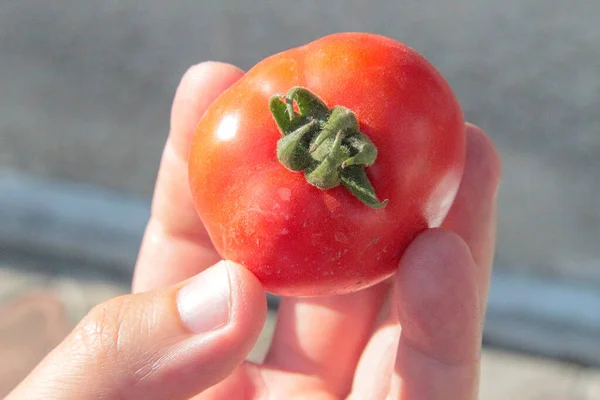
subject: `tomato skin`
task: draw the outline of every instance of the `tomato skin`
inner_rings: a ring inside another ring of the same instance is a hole
[[[255,274],[269,292],[285,296],[314,296],[347,293],[362,289],[384,280],[396,271],[402,253],[419,232],[441,224],[454,200],[463,172],[465,153],[465,126],[460,105],[446,81],[430,63],[413,50],[389,38],[365,33],[341,33],[324,37],[309,44],[273,55],[258,63],[211,105],[201,120],[192,144],[189,161],[190,185],[196,208],[217,250],[222,257],[242,264]],[[341,104],[355,112],[362,130],[378,148],[378,159],[366,171],[379,198],[390,200],[383,209],[369,208],[341,186],[326,191],[308,184],[303,174],[286,169],[276,158],[276,145],[281,136],[268,107],[270,97],[278,93],[285,93],[293,86],[305,86],[331,107]]]

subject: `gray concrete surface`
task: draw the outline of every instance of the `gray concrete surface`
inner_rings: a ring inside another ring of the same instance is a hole
[[[596,0],[512,0],[402,1],[328,0],[243,2],[239,0],[162,2],[110,1],[97,2],[85,1],[0,0],[0,167],[21,169],[42,176],[82,181],[148,196],[151,191],[161,148],[167,131],[170,102],[179,77],[190,64],[209,59],[233,62],[247,69],[264,56],[336,31],[372,31],[404,41],[424,54],[440,69],[457,92],[469,119],[487,129],[501,150],[505,171],[501,193],[498,260],[501,265],[543,273],[565,275],[600,282],[600,179],[600,119],[596,114],[600,107],[600,3]]]

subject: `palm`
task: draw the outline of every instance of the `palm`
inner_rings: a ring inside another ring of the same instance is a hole
[[[255,398],[292,398],[335,399],[347,397],[361,399],[409,398],[414,397],[456,399],[476,398],[482,319],[493,252],[495,215],[494,198],[499,169],[493,148],[482,132],[470,127],[467,169],[458,197],[445,223],[446,230],[433,230],[420,236],[407,252],[395,277],[370,289],[349,295],[309,299],[286,298],[282,300],[271,347],[262,364],[243,363],[230,377],[195,398],[208,399]],[[178,90],[173,106],[171,130],[158,176],[152,212],[136,268],[134,291],[143,291],[174,284],[198,273],[219,259],[194,209],[187,184],[186,155],[194,129],[205,108],[223,90],[241,76],[241,72],[229,66],[219,65],[209,80],[196,76],[193,69],[186,74]],[[389,297],[391,307],[383,306]]]

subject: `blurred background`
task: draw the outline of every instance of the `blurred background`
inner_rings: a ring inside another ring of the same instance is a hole
[[[600,307],[600,78],[600,3],[596,0],[487,0],[425,1],[305,0],[247,2],[239,0],[162,2],[125,0],[89,1],[0,0],[0,301],[0,395],[4,394],[97,302],[127,291],[169,122],[170,105],[178,80],[190,65],[207,60],[228,61],[246,69],[269,55],[338,31],[366,31],[386,35],[410,45],[431,61],[443,74],[457,93],[468,119],[486,130],[500,149],[504,171],[499,200],[498,248],[486,331],[482,389],[482,399],[539,399],[557,395],[580,399],[600,399]],[[268,326],[261,343],[268,343]]]

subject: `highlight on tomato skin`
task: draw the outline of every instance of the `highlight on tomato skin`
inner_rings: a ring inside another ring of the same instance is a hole
[[[284,296],[316,296],[349,293],[374,285],[394,274],[405,248],[421,231],[441,224],[454,200],[463,172],[465,153],[465,124],[458,100],[441,74],[420,54],[396,40],[368,33],[337,33],[265,58],[251,69],[211,105],[200,122],[193,140],[189,158],[189,182],[195,205],[216,249],[222,257],[242,264],[258,277],[268,292]]]

